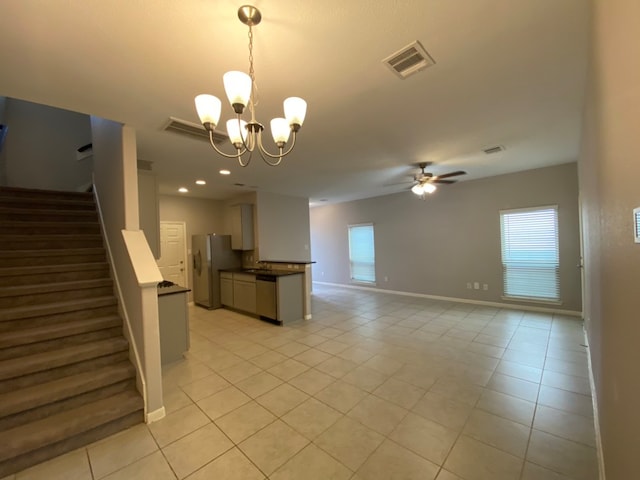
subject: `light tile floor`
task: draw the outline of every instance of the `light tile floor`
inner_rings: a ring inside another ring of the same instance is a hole
[[[191,347],[186,360],[166,368],[163,378],[167,416],[154,424],[138,426],[10,477],[14,480],[35,479],[243,479],[293,479],[556,480],[596,480],[598,471],[587,363],[581,322],[574,318],[315,285],[312,320],[281,327],[229,311],[190,307]]]

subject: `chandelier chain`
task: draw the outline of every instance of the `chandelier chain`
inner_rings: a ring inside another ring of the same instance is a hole
[[[248,36],[249,42],[248,46],[249,50],[249,75],[252,81],[251,90],[251,96],[253,101],[249,105],[251,112],[254,112],[254,108],[258,105],[259,101],[259,97],[258,88],[255,79],[254,61],[253,52],[253,32],[252,27],[250,24],[249,27]]]

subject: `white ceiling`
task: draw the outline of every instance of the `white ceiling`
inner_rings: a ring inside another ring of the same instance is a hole
[[[241,0],[3,0],[0,21],[0,95],[109,118],[136,128],[139,158],[153,163],[163,194],[175,194],[179,186],[187,186],[193,196],[223,199],[251,188],[333,202],[387,194],[407,189],[420,161],[434,162],[428,170],[436,174],[462,169],[468,172],[460,181],[575,161],[578,154],[588,35],[588,1],[573,0],[253,0],[264,18],[254,30],[255,70],[260,93],[258,120],[267,125],[271,117],[282,116],[282,99],[296,95],[308,100],[308,113],[294,152],[275,168],[264,165],[258,156],[247,169],[219,156],[206,143],[161,131],[170,116],[197,122],[193,99],[198,93],[213,93],[226,102],[221,77],[226,70],[248,70],[247,29],[236,17]],[[419,40],[437,64],[403,81],[391,73],[381,60],[415,40]],[[499,144],[505,151],[488,157],[481,150]],[[221,125],[231,116],[231,108],[224,104]],[[199,188],[193,182],[203,177],[209,184]],[[217,172],[228,167],[233,173],[225,178]]]

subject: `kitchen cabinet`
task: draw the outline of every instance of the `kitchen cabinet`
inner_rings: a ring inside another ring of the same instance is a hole
[[[254,250],[254,239],[253,216],[253,205],[247,204],[239,204],[231,207],[232,217],[232,250]]]
[[[158,306],[161,365],[167,365],[183,359],[183,353],[189,350],[190,344],[189,322],[187,300],[187,295],[189,289],[175,285],[173,286],[158,288]]]
[[[249,274],[241,274],[235,273],[233,277],[233,307],[236,309],[255,314],[256,312],[256,282],[255,275]]]
[[[233,307],[234,306],[233,285],[233,273],[221,272],[220,275],[221,305]]]
[[[277,320],[283,324],[292,321],[301,320],[304,316],[304,277],[301,273],[292,275],[280,276],[277,279]]]

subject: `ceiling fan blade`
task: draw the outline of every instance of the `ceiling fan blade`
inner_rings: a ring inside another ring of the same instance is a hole
[[[454,171],[456,172],[445,173],[447,174],[438,175],[434,178],[438,179],[442,179],[454,176],[463,175],[467,173],[464,171]]]
[[[437,180],[433,180],[429,183],[446,184],[453,184],[457,182],[456,180],[447,180],[435,179]]]

